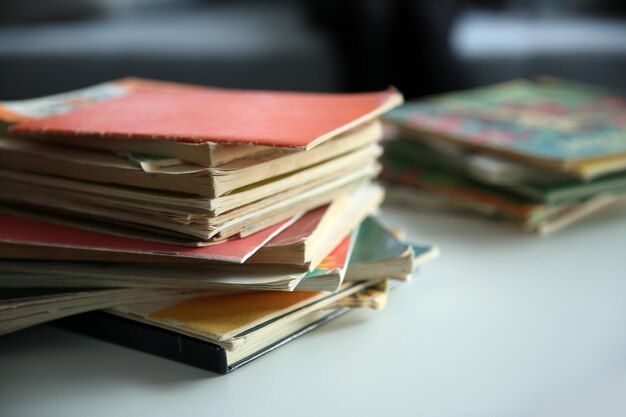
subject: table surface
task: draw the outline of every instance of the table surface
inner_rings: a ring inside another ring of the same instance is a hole
[[[410,284],[394,290],[384,312],[354,311],[288,344],[232,374],[223,377],[184,365],[44,325],[0,338],[0,416],[95,416],[113,415],[152,416],[292,416],[357,415],[364,416],[626,416],[626,226],[626,206],[616,206],[549,237],[526,235],[507,225],[480,220],[385,206],[380,216],[387,225],[407,228],[409,239],[436,243],[442,251],[439,259],[423,268]]]

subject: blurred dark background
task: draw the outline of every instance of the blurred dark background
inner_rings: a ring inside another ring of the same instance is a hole
[[[545,0],[494,0],[472,1],[438,0],[154,0],[1,0],[0,5],[0,98],[5,100],[26,98],[69,90],[128,75],[217,86],[315,91],[349,91],[381,89],[391,84],[400,88],[409,98],[524,76],[549,74],[626,90],[626,2],[622,0]]]

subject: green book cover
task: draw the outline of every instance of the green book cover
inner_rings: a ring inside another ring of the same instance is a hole
[[[519,193],[540,202],[553,205],[584,200],[591,198],[600,194],[621,194],[626,193],[626,173],[620,173],[615,175],[604,177],[588,182],[574,182],[562,184],[536,184],[528,183],[511,186],[511,190]]]
[[[419,162],[414,159],[415,155],[400,149],[385,152],[383,159],[384,168],[382,178],[391,183],[399,184],[445,195],[451,198],[474,201],[495,208],[500,212],[511,217],[526,219],[535,215],[537,211],[541,211],[543,207],[526,196],[521,195],[499,187],[491,186],[474,181],[467,177],[439,166],[437,160],[426,157],[420,157]]]
[[[387,175],[399,174],[407,178],[407,173],[412,173],[414,178],[434,186],[438,184],[442,186],[455,187],[459,189],[485,191],[497,193],[503,198],[520,203],[537,203],[551,205],[575,202],[588,199],[603,193],[626,193],[626,173],[620,173],[585,182],[577,180],[568,179],[552,183],[547,182],[543,184],[530,181],[524,181],[516,184],[506,185],[491,185],[477,179],[470,178],[467,170],[452,158],[414,141],[399,139],[386,144],[383,158]]]

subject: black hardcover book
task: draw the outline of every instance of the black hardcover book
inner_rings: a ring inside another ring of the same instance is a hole
[[[243,366],[294,339],[347,312],[350,308],[343,308],[331,312],[315,322],[310,323],[286,337],[264,347],[236,363],[228,363],[227,355],[224,348],[215,344],[185,335],[179,333],[100,311],[90,312],[65,318],[54,322],[58,326],[86,335],[180,362],[203,369],[222,374],[227,374]]]

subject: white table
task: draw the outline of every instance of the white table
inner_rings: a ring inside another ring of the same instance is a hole
[[[439,259],[422,270],[409,285],[395,290],[384,312],[355,311],[289,344],[230,375],[221,377],[195,368],[50,327],[42,326],[0,338],[0,416],[8,416],[197,416],[401,416],[626,416],[626,207],[617,207],[546,238],[522,234],[508,227],[479,220],[385,208],[381,216],[387,224],[404,226],[413,240],[436,242],[442,251]]]

